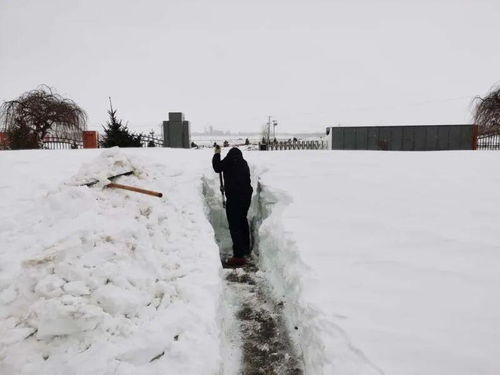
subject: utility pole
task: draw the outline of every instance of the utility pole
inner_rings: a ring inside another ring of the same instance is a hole
[[[267,129],[267,143],[269,146],[270,142],[270,132],[271,120],[271,116],[268,116]]]
[[[276,138],[275,128],[278,124],[278,122],[276,120],[273,120],[273,142]]]

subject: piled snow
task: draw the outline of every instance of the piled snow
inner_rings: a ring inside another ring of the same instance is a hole
[[[149,374],[154,373],[217,374],[221,367],[219,313],[222,289],[218,249],[213,239],[213,230],[205,216],[199,173],[196,168],[186,169],[146,161],[134,156],[128,157],[118,149],[106,150],[92,161],[88,152],[31,152],[30,164],[22,164],[23,153],[5,152],[10,159],[9,170],[11,175],[2,198],[0,274],[0,374]],[[41,196],[32,191],[18,200],[27,199],[31,194],[30,205],[21,212],[8,212],[10,195],[21,183],[17,168],[29,168],[34,180],[51,174],[50,167],[44,170],[35,158],[39,155],[52,157],[48,163],[54,170],[62,157],[73,166],[85,161],[79,172],[72,178],[57,176],[50,190],[43,191]],[[165,197],[161,199],[120,190],[104,189],[100,186],[86,187],[73,184],[119,173],[130,168],[137,172],[132,176],[120,176],[119,183],[165,192]]]
[[[496,172],[500,161],[500,153],[460,152],[398,153],[394,152],[327,152],[274,152],[272,156],[254,153],[250,158],[260,176],[262,209],[265,219],[260,229],[261,261],[277,297],[287,300],[289,323],[303,352],[307,374],[482,374],[495,375],[500,372],[498,345],[500,341],[500,233],[497,226],[500,221],[500,178]]]
[[[103,151],[100,155],[99,159],[90,161],[83,164],[77,174],[71,177],[66,183],[70,185],[80,186],[86,184],[96,184],[98,188],[103,186],[111,181],[107,178],[114,176],[118,176],[128,172],[134,172],[134,175],[139,176],[145,172],[138,166],[134,165],[128,157],[123,152],[119,152],[117,147],[112,149]]]

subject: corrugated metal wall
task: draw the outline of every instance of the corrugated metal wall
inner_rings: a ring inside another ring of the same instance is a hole
[[[331,139],[331,149],[338,150],[378,150],[411,151],[454,150],[468,150],[475,149],[476,145],[476,138],[475,125],[424,125],[420,126],[388,126],[366,127],[335,127],[329,128]]]

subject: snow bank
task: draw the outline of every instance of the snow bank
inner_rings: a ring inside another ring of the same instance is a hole
[[[401,374],[499,374],[498,346],[500,339],[500,247],[500,233],[496,225],[500,220],[500,177],[494,173],[500,161],[500,153],[460,152],[400,153],[368,152],[305,152],[246,153],[260,178],[263,221],[259,234],[262,265],[277,297],[285,300],[290,325],[303,352],[307,374],[361,374],[370,373]]]
[[[29,157],[23,152],[6,152],[10,176],[3,186],[0,240],[2,244],[0,257],[0,374],[151,374],[156,373],[199,374],[217,374],[222,366],[220,351],[220,310],[222,288],[218,250],[213,238],[213,230],[205,217],[199,170],[195,168],[179,168],[175,152],[151,152],[150,156],[160,159],[162,163],[139,157],[140,150],[129,150],[126,154],[117,149],[103,151],[95,160],[89,160],[97,153],[81,151],[61,152],[29,152]],[[78,184],[96,178],[106,177],[130,169],[134,170],[134,175],[120,177],[118,182],[164,192],[164,198],[160,199],[121,190],[103,189],[101,184],[89,188]],[[33,181],[47,181],[48,189],[42,189],[41,197],[34,189],[16,193],[23,174],[20,170],[28,170]],[[66,157],[65,171],[85,162],[75,176],[62,176],[57,168]],[[10,213],[5,209],[14,208],[17,202],[8,200],[13,196],[20,202],[26,200],[30,203]],[[57,178],[49,182],[48,178],[51,174]],[[40,160],[49,167],[43,169]]]
[[[321,304],[313,304],[309,299],[323,283],[328,281],[317,278],[314,271],[303,258],[302,250],[296,241],[296,231],[284,225],[289,206],[294,204],[294,199],[287,192],[274,187],[276,180],[269,185],[265,185],[267,174],[263,172],[256,199],[260,202],[256,214],[260,223],[258,238],[261,267],[273,288],[275,298],[283,303],[289,331],[304,362],[305,374],[346,374],[353,375],[376,374],[380,371],[369,361],[359,349],[355,348],[342,328],[329,319]],[[306,226],[313,226],[318,222],[311,216]],[[279,173],[269,171],[273,176],[273,180]],[[312,242],[318,239],[308,238]]]

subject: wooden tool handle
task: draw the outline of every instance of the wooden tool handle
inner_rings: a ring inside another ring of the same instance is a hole
[[[163,195],[161,192],[157,192],[143,189],[130,186],[113,183],[111,183],[106,185],[106,187],[111,188],[117,188],[131,191],[140,193],[154,196],[158,197],[162,197]]]

